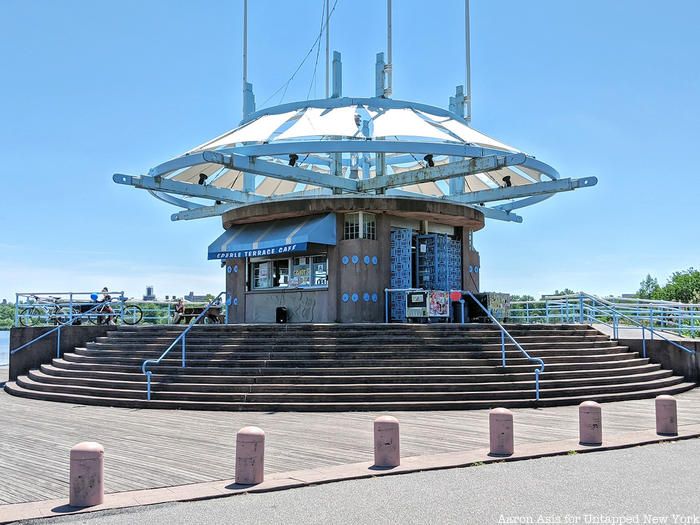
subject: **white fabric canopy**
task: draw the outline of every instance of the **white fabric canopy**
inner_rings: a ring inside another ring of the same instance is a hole
[[[349,106],[333,109],[311,108],[306,109],[301,117],[285,131],[275,138],[279,140],[308,137],[331,136],[351,137],[356,133],[357,127],[354,121],[355,110],[355,106]]]
[[[259,118],[251,122],[224,134],[187,152],[190,153],[206,150],[213,150],[222,147],[230,146],[246,142],[263,142],[268,141],[273,133],[289,120],[297,114],[296,110],[284,113],[273,115],[267,115]]]
[[[223,134],[190,150],[187,154],[251,144],[285,146],[260,158],[268,162],[287,164],[293,149],[286,146],[291,141],[305,142],[296,160],[296,167],[318,173],[330,174],[330,168],[337,159],[333,150],[305,148],[310,144],[333,140],[348,140],[348,148],[342,156],[342,177],[351,176],[349,154],[361,159],[356,170],[360,178],[374,177],[376,173],[376,155],[372,153],[354,153],[351,144],[355,141],[381,140],[383,147],[392,143],[450,144],[479,146],[510,153],[520,153],[517,149],[473,129],[461,118],[438,108],[381,99],[341,99],[335,104],[322,101],[315,106],[313,102],[293,104],[260,115],[239,127]],[[543,180],[543,174],[535,168],[518,167],[512,169],[508,168],[464,177],[466,192],[505,187],[504,177],[509,175],[512,186],[528,185]],[[216,164],[204,163],[174,172],[169,176],[178,181],[197,184],[201,173],[208,175],[207,185],[244,191],[244,173],[228,169]],[[255,178],[255,194],[268,197],[277,196],[319,188],[299,182],[280,179],[258,174]],[[384,150],[388,174],[398,173],[427,166],[423,153],[410,153],[404,148]],[[449,194],[449,185],[446,181],[422,183],[401,187],[403,191],[439,197]],[[454,162],[455,157],[435,154],[433,161],[436,166]],[[418,151],[427,151],[423,146]]]
[[[419,116],[411,109],[390,109],[373,118],[373,126],[374,124],[373,136],[377,138],[381,138],[394,136],[398,137],[402,136],[406,137],[429,138],[439,141],[457,142],[457,140],[427,122]],[[370,114],[374,113],[376,115],[378,113],[370,111]]]

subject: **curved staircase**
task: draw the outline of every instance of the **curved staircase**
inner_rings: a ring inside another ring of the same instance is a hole
[[[84,404],[145,408],[271,411],[431,410],[542,406],[577,404],[584,400],[615,401],[679,393],[695,386],[615,342],[591,327],[580,325],[505,325],[511,334],[533,356],[542,358],[547,366],[541,377],[541,401],[534,402],[534,364],[511,345],[507,346],[507,367],[501,367],[500,331],[491,324],[447,325],[363,324],[339,325],[196,325],[187,336],[187,367],[182,369],[179,345],[160,364],[152,368],[152,400],[147,402],[145,378],[140,369],[144,359],[156,359],[185,328],[176,326],[117,327],[105,336],[4,385],[9,394],[30,398]]]

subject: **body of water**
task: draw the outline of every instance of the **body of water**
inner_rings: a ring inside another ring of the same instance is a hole
[[[0,367],[8,365],[9,361],[9,331],[0,331]]]

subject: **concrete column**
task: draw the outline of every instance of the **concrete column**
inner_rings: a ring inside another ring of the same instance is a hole
[[[514,454],[513,414],[510,410],[503,408],[494,408],[489,413],[490,449],[490,455],[499,456],[508,456]]]
[[[104,448],[97,442],[81,442],[73,447],[70,452],[69,497],[69,505],[77,507],[85,507],[98,505],[104,502]]]
[[[236,444],[235,484],[258,484],[264,481],[264,450],[265,434],[263,430],[257,427],[252,426],[243,428],[237,433]]]
[[[374,458],[375,466],[386,467],[395,467],[400,465],[400,445],[399,422],[397,419],[391,416],[380,416],[374,420]]]
[[[579,424],[580,444],[587,445],[602,445],[602,413],[601,406],[597,403],[593,401],[585,401],[579,405]]]
[[[666,435],[678,435],[677,404],[676,399],[669,395],[661,395],[656,397],[655,401],[656,423],[656,430],[657,434]]]

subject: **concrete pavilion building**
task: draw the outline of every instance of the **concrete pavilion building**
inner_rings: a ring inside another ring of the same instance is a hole
[[[484,228],[486,219],[522,222],[516,210],[540,202],[558,192],[596,185],[596,178],[563,179],[554,168],[528,154],[477,131],[469,126],[469,94],[459,85],[447,109],[391,98],[391,64],[385,64],[383,52],[377,55],[375,97],[343,98],[341,55],[335,51],[332,64],[332,88],[325,99],[286,104],[256,111],[251,84],[244,79],[244,118],[238,127],[156,167],[144,176],[114,175],[115,182],[148,190],[154,196],[181,208],[171,219],[186,220],[221,215],[224,232],[209,246],[208,258],[220,261],[225,270],[226,303],[229,323],[274,323],[284,308],[289,322],[326,323],[405,321],[413,288],[429,291],[430,317],[450,318],[449,291],[479,291],[480,259],[473,243],[473,233]]]

